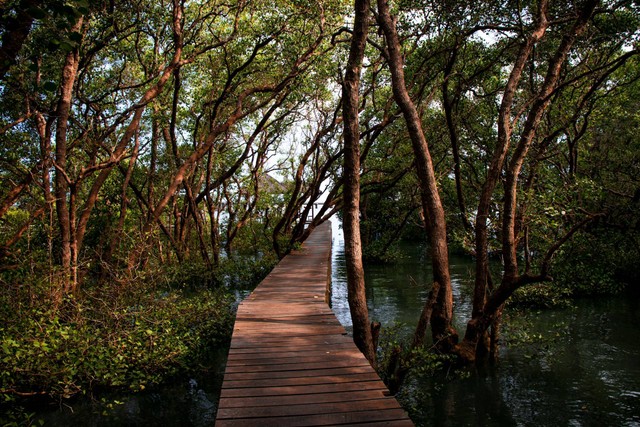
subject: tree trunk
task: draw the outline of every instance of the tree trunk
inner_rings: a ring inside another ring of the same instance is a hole
[[[522,74],[527,61],[533,50],[536,42],[543,37],[548,26],[547,15],[548,0],[542,0],[538,6],[537,23],[533,31],[520,48],[505,88],[498,117],[498,143],[493,155],[481,193],[476,216],[475,224],[476,240],[475,238],[476,268],[472,317],[482,316],[486,300],[489,271],[488,246],[489,239],[488,224],[489,215],[492,205],[493,193],[500,178],[505,159],[511,142],[511,109]],[[469,354],[474,353],[472,360],[475,360],[475,354],[476,340],[473,344],[466,342],[463,353],[467,359]],[[465,347],[472,344],[473,350]]]
[[[61,93],[56,110],[57,121],[56,126],[56,139],[55,162],[56,166],[55,183],[56,208],[61,240],[60,250],[63,273],[63,289],[65,293],[70,291],[74,285],[71,280],[71,264],[72,260],[71,247],[71,232],[72,224],[67,200],[69,184],[66,167],[67,163],[67,143],[68,123],[71,107],[73,92],[78,70],[79,60],[78,49],[74,49],[66,55],[62,73],[60,89]],[[77,31],[82,27],[82,17],[72,29]]]
[[[433,338],[440,348],[447,351],[457,342],[457,333],[451,324],[453,313],[453,302],[449,266],[445,213],[439,195],[435,173],[428,145],[422,129],[421,121],[416,108],[408,93],[404,79],[403,58],[399,39],[394,21],[390,14],[387,0],[378,0],[378,19],[385,36],[394,97],[405,118],[416,161],[417,174],[419,179],[423,209],[425,213],[429,238],[434,280],[440,285],[437,301],[431,316],[431,323]]]
[[[476,226],[477,240],[477,272],[472,319],[468,323],[464,339],[457,349],[459,355],[467,361],[475,361],[477,354],[486,353],[485,349],[478,349],[478,344],[489,327],[500,315],[504,303],[515,290],[528,283],[542,280],[546,274],[544,265],[541,276],[520,275],[518,269],[516,225],[517,189],[520,172],[543,114],[550,103],[550,96],[559,81],[560,71],[575,40],[586,28],[598,1],[590,0],[584,4],[572,27],[564,36],[554,55],[549,62],[548,71],[540,91],[532,101],[520,139],[506,170],[505,194],[503,205],[502,230],[502,252],[504,260],[504,272],[500,286],[488,298],[486,294],[487,275],[488,277],[487,230],[486,223],[492,194],[501,172],[511,136],[511,104],[521,76],[523,67],[535,44],[544,34],[548,26],[546,15],[548,4],[544,0],[539,7],[536,28],[521,49],[507,85],[500,112],[498,126],[499,131],[498,144],[481,199],[478,211],[478,222],[482,218],[482,227]],[[558,242],[549,252],[557,250]]]
[[[345,251],[348,292],[348,299],[353,325],[353,333],[354,341],[373,367],[376,366],[375,351],[369,320],[367,307],[360,235],[359,213],[360,191],[360,137],[358,115],[359,111],[359,91],[360,75],[369,25],[369,0],[355,0],[355,13],[354,28],[346,71],[342,89],[343,97],[344,143],[345,148],[343,180],[344,178],[344,215],[343,224],[345,239]]]
[[[462,187],[461,170],[461,164],[458,133],[457,134],[453,116],[453,101],[450,96],[449,91],[449,79],[452,74],[452,70],[457,57],[458,49],[456,45],[448,60],[445,69],[444,78],[441,89],[442,89],[443,107],[452,149],[454,164],[454,175],[458,207],[462,224],[465,230],[471,230],[471,225],[467,217],[467,211]]]
[[[112,257],[120,244],[122,236],[124,235],[124,228],[129,202],[127,196],[127,192],[138,156],[139,152],[139,135],[136,135],[134,149],[123,181],[121,193],[121,203],[119,216],[117,225],[110,239],[108,247],[104,257],[104,261],[107,265],[111,263]]]
[[[589,0],[584,5],[572,28],[564,36],[552,59],[550,60],[545,80],[531,107],[524,126],[523,132],[506,171],[506,177],[503,216],[503,255],[505,262],[505,276],[518,277],[517,257],[516,215],[517,203],[517,190],[520,173],[524,162],[532,143],[543,114],[551,102],[550,96],[555,89],[559,80],[561,69],[573,44],[578,36],[584,32],[596,6],[600,2],[597,0]]]

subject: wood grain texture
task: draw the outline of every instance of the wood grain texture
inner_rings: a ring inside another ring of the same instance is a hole
[[[394,398],[389,396],[388,390],[336,318],[326,302],[331,249],[331,230],[328,222],[316,229],[298,251],[293,252],[282,260],[249,297],[239,305],[216,420],[217,426],[317,426],[340,425],[407,426],[414,425]]]

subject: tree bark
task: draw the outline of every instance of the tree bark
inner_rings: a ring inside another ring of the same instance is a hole
[[[453,313],[453,301],[449,268],[448,250],[445,213],[440,199],[435,172],[428,145],[422,129],[421,121],[417,110],[408,92],[404,78],[403,57],[395,23],[389,12],[389,6],[386,0],[378,0],[378,21],[385,35],[389,66],[392,78],[392,87],[395,100],[402,112],[406,122],[416,161],[416,167],[420,185],[422,202],[428,231],[433,271],[433,280],[441,286],[431,317],[431,323],[433,338],[440,348],[447,351],[457,342],[457,333],[451,324]]]
[[[561,69],[573,44],[578,36],[584,32],[599,0],[589,0],[584,5],[572,28],[563,37],[561,42],[549,64],[545,80],[531,107],[525,123],[523,132],[506,171],[506,177],[503,216],[503,254],[505,265],[505,278],[516,278],[518,274],[517,248],[515,231],[516,226],[517,190],[520,173],[525,159],[532,143],[543,114],[547,109],[551,101],[551,95],[558,83]]]
[[[476,272],[472,318],[481,314],[485,303],[487,288],[489,263],[488,258],[488,221],[493,193],[498,182],[511,140],[511,113],[513,101],[527,61],[532,52],[536,42],[542,38],[546,31],[548,24],[546,16],[548,4],[548,0],[542,0],[539,5],[536,28],[521,47],[506,85],[501,104],[498,119],[498,144],[494,152],[480,198],[477,211],[475,224],[476,236]]]
[[[360,138],[358,114],[359,110],[359,93],[360,75],[369,26],[369,0],[354,0],[355,16],[353,33],[342,91],[343,97],[344,147],[344,170],[343,174],[344,214],[343,225],[345,237],[345,251],[348,293],[348,299],[353,325],[353,337],[355,343],[372,365],[376,366],[375,352],[368,314],[362,257],[359,216],[360,190]]]
[[[73,92],[78,70],[79,60],[79,53],[77,47],[66,55],[63,68],[60,88],[61,94],[57,105],[56,114],[57,118],[56,127],[56,140],[55,160],[56,170],[54,182],[55,186],[56,208],[61,241],[61,262],[63,270],[63,289],[65,293],[73,289],[71,270],[71,230],[72,226],[67,198],[70,184],[66,169],[67,161],[67,144],[68,122],[70,114]],[[83,20],[82,17],[72,29],[77,31],[81,28]]]
[[[131,180],[139,152],[139,135],[136,135],[134,148],[123,181],[121,192],[121,200],[120,211],[117,225],[111,236],[107,250],[104,257],[104,261],[107,265],[111,263],[112,257],[120,244],[122,236],[124,235],[124,228],[129,202],[127,195],[127,191]]]
[[[441,86],[444,112],[451,144],[454,163],[454,175],[457,199],[461,222],[465,230],[469,231],[472,227],[467,217],[467,212],[462,185],[461,172],[461,164],[458,132],[457,134],[453,116],[453,106],[454,102],[451,98],[449,91],[449,78],[451,77],[453,67],[457,58],[458,48],[459,47],[455,46],[447,62],[445,69],[443,82]],[[459,99],[456,95],[455,99]]]
[[[77,253],[81,250],[89,219],[97,201],[98,201],[99,192],[109,176],[112,170],[121,160],[126,154],[127,147],[139,129],[140,125],[146,105],[161,94],[166,84],[173,74],[174,70],[180,67],[182,56],[182,45],[176,45],[171,62],[162,71],[155,85],[148,89],[139,100],[136,107],[132,118],[130,122],[112,153],[109,160],[103,165],[93,183],[87,197],[80,216],[75,233],[76,239],[75,243]],[[183,12],[183,5],[174,1],[173,14],[173,26],[174,32],[181,33],[181,29]]]

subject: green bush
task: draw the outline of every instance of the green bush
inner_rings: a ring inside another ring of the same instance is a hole
[[[506,303],[507,307],[512,308],[531,308],[535,309],[542,308],[563,308],[572,306],[572,290],[557,283],[540,283],[538,284],[528,285],[517,290]]]
[[[408,373],[413,377],[432,377],[444,371],[454,360],[452,356],[439,353],[432,348],[422,347],[411,348],[412,339],[405,324],[396,324],[389,327],[382,328],[377,355],[379,375],[387,385],[401,386]]]
[[[231,299],[221,291],[201,290],[187,294],[181,291],[173,291],[137,293],[135,299],[100,289],[87,292],[75,298],[68,298],[57,305],[31,304],[6,298],[2,300],[3,325],[0,329],[0,389],[4,401],[11,401],[16,394],[47,394],[56,398],[85,394],[102,387],[126,387],[135,391],[155,385],[178,373],[197,366],[212,346],[223,345],[230,335],[232,324]]]
[[[375,240],[363,248],[363,257],[365,262],[369,264],[393,264],[398,262],[402,257],[401,253],[396,243],[386,247],[386,242],[378,240]]]
[[[627,284],[622,281],[625,271],[637,270],[637,248],[628,240],[624,239],[617,233],[605,230],[595,230],[590,233],[582,233],[575,236],[570,243],[563,247],[554,260],[552,274],[557,284],[570,290],[573,295],[579,296],[610,295],[620,293]]]

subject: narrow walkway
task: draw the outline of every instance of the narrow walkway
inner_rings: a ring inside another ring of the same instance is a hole
[[[326,302],[330,277],[331,229],[328,222],[315,230],[299,250],[285,257],[244,302],[239,306],[223,383],[216,423],[218,427],[231,426],[258,426],[263,427],[353,425],[384,426],[414,426],[394,397],[389,397],[387,389],[335,317]]]

